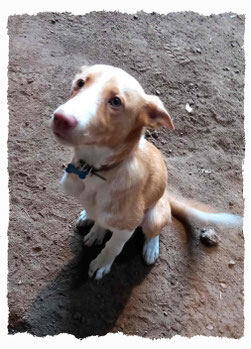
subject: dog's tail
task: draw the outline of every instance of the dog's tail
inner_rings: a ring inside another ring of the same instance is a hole
[[[168,196],[172,214],[175,217],[183,223],[190,225],[196,223],[203,226],[208,225],[232,226],[241,227],[243,223],[243,219],[239,216],[234,214],[226,213],[215,213],[205,212],[191,206],[182,200],[175,197],[170,193]]]

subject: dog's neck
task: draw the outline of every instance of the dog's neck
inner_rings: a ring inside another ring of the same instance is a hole
[[[101,168],[102,166],[106,165],[110,157],[114,155],[114,150],[110,148],[106,147],[89,145],[85,145],[80,147],[76,147],[74,153],[74,160],[78,161],[79,160],[83,160],[91,166],[97,169]]]
[[[112,165],[117,164],[115,163],[120,163],[124,160],[132,155],[133,151],[138,148],[143,147],[145,142],[144,134],[142,134],[140,138],[136,140],[132,147],[125,152],[125,148],[122,144],[116,148],[111,148],[103,146],[85,145],[80,147],[76,147],[74,151],[74,161],[84,160],[88,164],[96,169],[102,168],[103,166]]]

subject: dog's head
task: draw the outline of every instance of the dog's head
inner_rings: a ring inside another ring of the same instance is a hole
[[[153,127],[166,126],[171,129],[174,128],[171,118],[160,99],[157,96],[147,95],[137,80],[121,69],[115,67],[104,65],[94,65],[92,66],[83,66],[77,74],[73,81],[72,86],[71,96],[69,100],[57,108],[53,114],[51,124],[52,129],[58,141],[66,145],[75,146],[87,145],[106,146],[112,148],[141,133],[143,127]]]

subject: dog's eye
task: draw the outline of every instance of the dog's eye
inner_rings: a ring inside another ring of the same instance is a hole
[[[79,79],[79,81],[78,79],[76,84],[78,88],[82,88],[84,86],[85,82],[83,79]]]
[[[122,103],[119,97],[114,97],[110,99],[109,102],[109,103],[112,107],[117,108],[121,106],[122,104]]]

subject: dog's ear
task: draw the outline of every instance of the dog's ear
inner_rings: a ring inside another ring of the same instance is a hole
[[[145,102],[142,108],[142,114],[144,126],[154,128],[164,126],[168,127],[170,129],[174,129],[174,126],[171,118],[168,112],[161,101],[159,97],[151,95],[147,95],[146,98]]]

